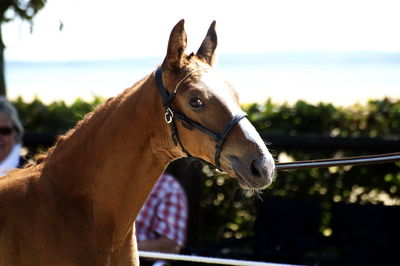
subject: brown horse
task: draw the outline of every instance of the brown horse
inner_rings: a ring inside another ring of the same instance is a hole
[[[186,39],[183,19],[174,28],[171,33],[166,57],[161,67],[115,98],[109,100],[86,117],[73,129],[59,139],[56,144],[38,164],[14,171],[0,179],[0,265],[138,265],[134,227],[134,221],[146,198],[159,177],[170,162],[178,158],[190,155],[216,165],[222,170],[237,178],[244,189],[262,189],[271,183],[274,166],[272,158],[260,137],[240,109],[237,95],[230,85],[218,76],[211,68],[217,43],[214,22],[211,26],[197,54],[185,55]]]

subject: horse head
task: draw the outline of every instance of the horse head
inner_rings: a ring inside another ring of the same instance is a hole
[[[215,20],[211,25],[197,53],[185,54],[187,40],[184,28],[184,20],[181,20],[173,29],[170,35],[167,54],[162,65],[156,72],[156,78],[166,111],[165,118],[171,127],[172,135],[176,147],[182,155],[194,156],[214,165],[232,177],[237,177],[240,186],[245,189],[256,190],[265,188],[271,184],[275,167],[274,161],[263,141],[240,107],[237,93],[231,85],[217,74],[212,68],[215,58],[215,50],[217,46],[217,35],[215,29]]]

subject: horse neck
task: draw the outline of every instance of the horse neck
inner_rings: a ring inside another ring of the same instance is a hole
[[[82,122],[74,129],[61,138],[46,160],[42,176],[55,190],[66,198],[82,199],[86,202],[90,202],[90,211],[95,214],[95,224],[102,230],[111,223],[113,228],[123,228],[115,234],[123,236],[131,226],[152,188],[170,161],[179,156],[170,140],[169,131],[163,117],[163,108],[160,95],[157,90],[153,73],[114,99],[110,100]]]

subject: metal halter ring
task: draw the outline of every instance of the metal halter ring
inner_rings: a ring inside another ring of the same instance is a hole
[[[172,122],[174,115],[173,111],[169,108],[167,108],[165,115],[165,120],[167,124],[170,124]]]

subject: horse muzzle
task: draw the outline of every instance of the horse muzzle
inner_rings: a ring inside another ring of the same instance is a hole
[[[239,185],[246,190],[259,190],[264,189],[271,185],[273,178],[275,170],[275,166],[274,161],[272,157],[268,152],[266,155],[257,157],[249,157],[249,159],[245,159],[234,156],[229,156],[230,166],[231,169],[238,180]]]

